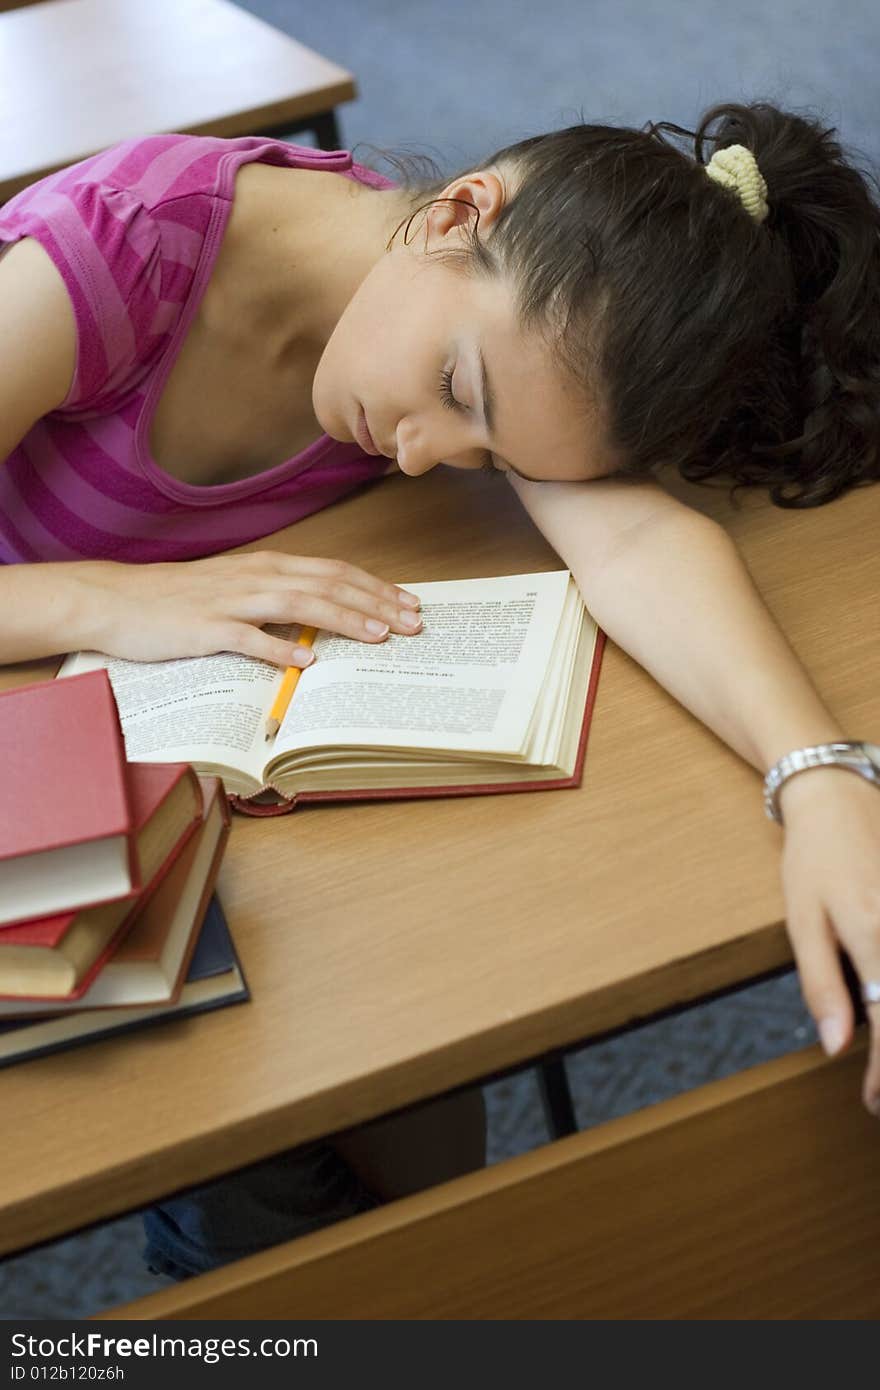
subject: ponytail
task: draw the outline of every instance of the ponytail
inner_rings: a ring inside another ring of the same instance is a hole
[[[768,188],[768,235],[779,243],[789,264],[794,298],[789,313],[774,327],[767,368],[781,372],[788,412],[776,408],[776,419],[767,422],[781,435],[793,426],[794,436],[775,443],[753,443],[755,481],[761,481],[763,461],[774,502],[782,506],[810,506],[830,500],[857,484],[880,478],[880,210],[868,191],[871,177],[845,161],[835,130],[764,104],[717,106],[705,114],[694,136],[696,158],[705,164],[713,151],[738,142],[752,150]],[[767,387],[764,399],[773,402],[777,391]],[[759,439],[768,427],[754,420]]]

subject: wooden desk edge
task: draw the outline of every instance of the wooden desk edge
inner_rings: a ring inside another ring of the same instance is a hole
[[[339,105],[356,99],[358,94],[355,80],[351,74],[345,74],[325,87],[292,98],[242,110],[231,115],[213,118],[176,128],[173,133],[232,138],[282,129],[287,122],[302,127],[311,119],[315,119]],[[25,188],[59,170],[99,152],[89,148],[58,163],[51,163],[41,168],[0,177],[0,206]]]
[[[715,949],[687,963],[675,962],[634,983],[628,992],[615,988],[597,992],[587,1002],[567,1000],[558,1010],[515,1020],[475,1050],[473,1039],[465,1039],[430,1057],[427,1064],[384,1079],[382,1087],[365,1087],[360,1077],[310,1100],[307,1106],[297,1099],[295,1131],[287,1125],[287,1107],[264,1113],[227,1129],[200,1134],[160,1152],[140,1153],[136,1160],[55,1184],[50,1204],[41,1189],[18,1201],[6,1202],[0,1193],[0,1258],[123,1215],[202,1181],[209,1181],[292,1146],[328,1136],[340,1127],[326,1118],[344,1111],[351,1126],[468,1084],[476,1084],[501,1071],[528,1067],[554,1048],[562,1050],[590,1042],[583,1035],[584,1017],[590,1016],[592,1036],[647,1021],[652,1013],[669,1008],[669,978],[680,987],[677,1005],[686,1006],[713,992],[749,984],[741,979],[742,956]],[[756,978],[792,960],[782,924],[749,937],[749,951]],[[395,1092],[395,1103],[378,1111],[370,1100],[378,1090]],[[155,1174],[170,1170],[177,1179],[172,1189]],[[71,1227],[68,1213],[77,1212],[77,1226]]]

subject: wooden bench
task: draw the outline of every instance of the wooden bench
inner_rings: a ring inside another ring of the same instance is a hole
[[[865,1053],[863,1038],[852,1054],[829,1065],[817,1047],[789,1055],[285,1244],[97,1315],[108,1319],[521,1319],[704,1320],[875,1319],[880,1311],[877,1280],[876,1123],[856,1102]]]
[[[279,136],[310,129],[322,148],[340,148],[335,106],[357,96],[353,75],[226,0],[46,0],[0,13],[0,203],[43,176],[127,138],[170,131],[229,137],[258,134]]]

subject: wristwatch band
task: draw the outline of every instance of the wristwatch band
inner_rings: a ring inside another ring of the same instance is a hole
[[[853,771],[880,788],[880,746],[862,741],[847,741],[813,746],[795,750],[781,757],[768,772],[764,780],[764,805],[767,816],[781,825],[783,821],[779,806],[779,794],[782,787],[792,776],[815,767],[837,766]]]

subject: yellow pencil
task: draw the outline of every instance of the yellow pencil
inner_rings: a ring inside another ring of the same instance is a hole
[[[275,736],[285,715],[302,670],[297,667],[288,667],[285,673],[266,721],[265,732],[265,740],[268,741]],[[310,648],[316,636],[317,629],[312,627],[303,627],[296,644]]]

